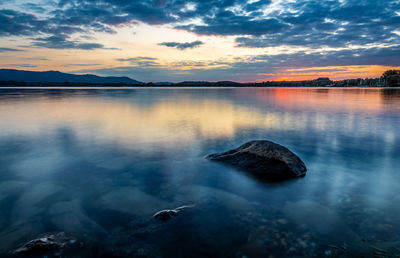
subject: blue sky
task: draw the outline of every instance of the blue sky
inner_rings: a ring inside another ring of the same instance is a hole
[[[70,0],[8,1],[0,0],[0,67],[7,68],[38,70],[56,70],[78,73],[93,73],[101,75],[122,75],[145,81],[222,80],[251,81],[289,79],[306,79],[321,76],[329,76],[336,79],[354,77],[379,76],[383,70],[400,67],[400,0],[371,1],[361,0],[320,1],[244,0],[196,0],[192,1],[170,0],[154,0],[134,1],[118,0],[104,1],[92,0],[84,1]]]

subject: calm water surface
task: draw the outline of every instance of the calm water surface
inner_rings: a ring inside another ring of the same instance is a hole
[[[221,257],[350,256],[397,256],[400,252],[400,89],[254,89],[250,88],[232,89],[0,89],[0,254],[5,254],[25,242],[49,232],[65,232],[79,238],[80,246],[61,255],[77,257]],[[308,175],[304,178],[274,184],[260,181],[237,169],[202,159],[206,154],[227,150],[253,139],[268,139],[284,145],[301,157],[308,167]],[[158,210],[194,204],[166,223],[157,221],[151,217]]]

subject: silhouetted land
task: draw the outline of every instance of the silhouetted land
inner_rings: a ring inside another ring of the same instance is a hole
[[[79,75],[63,73],[55,71],[41,72],[26,71],[6,69],[0,69],[0,87],[8,87],[12,86],[19,87],[100,87],[149,87],[400,87],[400,70],[387,70],[380,78],[362,78],[333,81],[328,78],[319,78],[314,80],[292,81],[269,81],[259,82],[241,83],[230,81],[219,81],[215,82],[203,81],[187,81],[175,83],[167,82],[145,83],[126,77],[103,77],[89,74],[85,75]]]
[[[2,83],[1,85],[8,84],[6,85],[17,86],[62,86],[103,85],[139,85],[144,83],[132,79],[128,77],[103,77],[89,74],[81,75],[71,74],[54,71],[37,72],[35,71],[28,71],[9,69],[0,69],[0,80]]]

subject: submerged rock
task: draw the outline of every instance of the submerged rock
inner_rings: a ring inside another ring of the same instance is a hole
[[[20,255],[34,255],[43,254],[52,251],[59,251],[65,246],[74,244],[78,241],[76,239],[69,237],[63,232],[52,234],[48,234],[40,238],[32,240],[26,243],[22,246],[12,252],[13,254]]]
[[[264,140],[258,140],[256,141],[250,141],[235,149],[224,152],[207,155],[205,158],[209,160],[224,162],[241,168],[260,178],[270,180],[281,180],[293,177],[300,177],[305,176],[307,170],[305,165],[301,159],[287,148],[273,142]]]
[[[168,220],[175,216],[184,209],[189,208],[191,208],[195,206],[193,205],[185,205],[187,206],[182,206],[175,209],[172,209],[162,210],[153,215],[153,217],[159,220],[164,221]]]

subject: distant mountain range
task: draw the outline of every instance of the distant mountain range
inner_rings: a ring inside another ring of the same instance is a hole
[[[312,80],[292,81],[270,81],[256,82],[240,83],[232,81],[186,81],[173,83],[171,82],[151,82],[145,83],[126,77],[103,77],[89,74],[79,75],[64,73],[56,71],[37,72],[33,71],[27,71],[11,69],[0,69],[0,87],[27,86],[39,87],[44,86],[61,86],[70,87],[91,86],[95,87],[100,86],[116,87],[127,86],[160,87],[358,87],[362,86],[367,87],[400,87],[400,70],[388,70],[380,78],[350,79],[346,79],[338,81],[333,81],[328,78],[320,78]]]
[[[41,72],[10,69],[0,69],[0,81],[20,81],[30,83],[67,83],[65,82],[76,84],[82,83],[85,84],[141,84],[143,83],[132,79],[128,77],[104,77],[88,74],[83,75],[79,75],[64,73],[56,71],[47,71]]]

